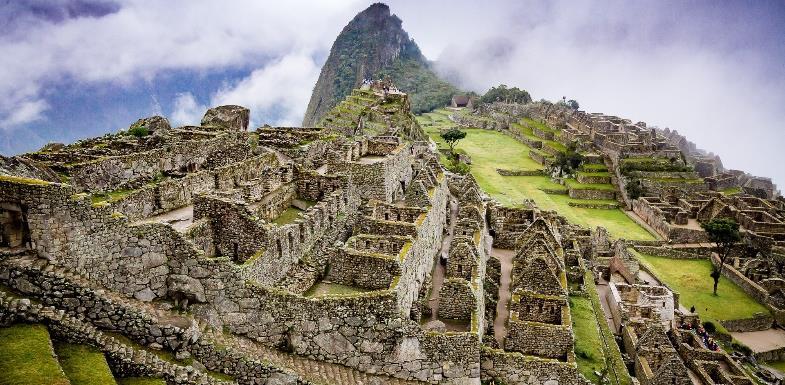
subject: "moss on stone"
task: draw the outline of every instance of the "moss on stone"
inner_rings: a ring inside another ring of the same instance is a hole
[[[22,184],[30,185],[45,186],[50,185],[53,183],[38,179],[22,177],[7,175],[0,175],[0,181]]]

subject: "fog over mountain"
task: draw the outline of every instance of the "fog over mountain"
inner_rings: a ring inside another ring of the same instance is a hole
[[[547,1],[434,2],[404,0],[387,2],[406,30],[443,76],[462,88],[481,92],[499,82],[527,89],[536,98],[559,99],[564,96],[578,100],[584,110],[613,114],[680,131],[703,148],[720,154],[727,168],[738,168],[785,183],[785,156],[779,148],[785,143],[785,41],[785,4],[780,1],[735,2],[619,1]],[[300,124],[317,77],[335,38],[350,18],[371,3],[358,1],[237,1],[232,3],[176,1],[165,2],[80,0],[9,2],[0,3],[0,68],[0,152],[7,155],[36,149],[48,141],[70,141],[123,128],[142,116],[164,114],[176,124],[196,123],[207,106],[228,103],[244,104],[253,110],[252,124]]]

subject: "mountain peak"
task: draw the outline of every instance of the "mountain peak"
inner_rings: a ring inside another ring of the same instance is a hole
[[[389,7],[383,3],[374,3],[356,15],[343,29],[333,44],[328,58],[321,71],[320,76],[316,84],[303,121],[303,126],[314,126],[330,110],[346,97],[366,79],[376,79],[389,76],[402,91],[409,93],[430,83],[437,84],[439,89],[451,91],[455,88],[441,81],[430,71],[428,63],[418,47],[402,27],[402,20],[392,13]],[[412,97],[413,108],[417,110],[420,98]],[[412,79],[420,79],[415,83]],[[443,101],[437,98],[439,104]]]

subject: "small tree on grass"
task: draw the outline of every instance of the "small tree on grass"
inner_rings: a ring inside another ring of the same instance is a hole
[[[706,231],[709,240],[715,244],[715,250],[719,258],[719,264],[712,263],[712,269],[711,276],[714,282],[713,287],[713,294],[717,296],[717,289],[719,280],[721,276],[722,270],[731,251],[734,244],[738,242],[741,238],[739,230],[739,224],[734,220],[730,218],[717,218],[701,224],[702,228]]]
[[[450,153],[453,158],[455,157],[454,147],[456,146],[458,142],[466,137],[466,132],[460,130],[456,128],[452,128],[445,131],[440,134],[441,138],[447,143],[450,149]]]
[[[636,179],[630,179],[625,187],[625,189],[627,194],[630,199],[637,199],[646,194],[645,189],[640,180]]]
[[[567,147],[566,151],[558,153],[556,157],[555,164],[559,169],[559,176],[563,176],[564,172],[569,173],[573,170],[577,169],[582,164],[584,160],[584,156],[579,153],[575,144],[571,142]]]

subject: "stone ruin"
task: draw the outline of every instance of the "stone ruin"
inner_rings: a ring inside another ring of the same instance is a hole
[[[272,383],[353,382],[393,383],[436,382],[471,383],[482,378],[519,378],[521,372],[566,384],[585,384],[575,367],[565,285],[564,251],[540,226],[531,246],[520,244],[521,277],[536,274],[542,263],[549,264],[549,289],[523,290],[520,278],[513,278],[515,298],[506,350],[486,347],[482,338],[491,330],[496,311],[485,304],[499,284],[487,273],[492,241],[488,202],[474,181],[446,174],[409,113],[405,94],[377,95],[374,89],[362,98],[397,98],[365,108],[366,127],[390,124],[375,135],[353,135],[330,122],[324,128],[268,127],[247,130],[249,110],[234,105],[208,110],[200,126],[171,127],[163,117],[140,119],[126,131],[64,145],[52,144],[39,151],[4,160],[1,179],[0,318],[6,323],[24,320],[47,324],[56,338],[97,346],[110,357],[116,374],[164,377],[169,383]],[[538,330],[547,330],[562,342],[557,349],[533,346]],[[199,365],[178,361],[164,365],[152,358],[158,349],[197,361]],[[460,331],[435,331],[424,326],[429,318],[444,319]],[[518,297],[560,308],[542,310],[549,318],[539,317]],[[444,249],[444,272],[436,291],[434,267],[442,265],[440,249]],[[441,306],[431,314],[426,296],[430,291]],[[227,374],[232,380],[211,379],[209,371]],[[119,333],[138,345],[118,340],[109,333]],[[544,360],[520,359],[520,353]]]
[[[495,381],[511,384],[584,385],[589,383],[578,371],[569,294],[590,284],[584,280],[594,267],[610,266],[632,278],[639,271],[628,255],[616,255],[627,246],[611,243],[604,229],[589,230],[571,224],[554,212],[540,211],[531,201],[513,209],[489,199],[471,176],[454,175],[441,168],[436,151],[409,112],[407,96],[393,89],[373,85],[354,92],[316,127],[261,127],[248,131],[249,110],[236,105],[207,110],[200,126],[170,127],[165,117],[142,118],[125,131],[68,145],[52,144],[37,152],[1,159],[0,191],[0,323],[33,322],[45,324],[56,339],[97,346],[107,357],[116,376],[159,376],[171,384],[443,383],[466,384]],[[648,332],[635,325],[656,312],[634,301],[621,306],[631,338],[626,353],[636,356],[635,374],[641,383],[683,383],[682,348],[707,355],[681,332]],[[670,148],[649,130],[640,130],[625,139],[606,130],[601,144],[670,152]],[[684,361],[705,371],[707,378],[738,375],[716,369],[719,358]],[[178,359],[165,362],[156,355],[164,350]],[[655,290],[633,286],[649,299]]]

